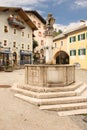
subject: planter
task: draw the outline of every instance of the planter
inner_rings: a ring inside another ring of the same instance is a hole
[[[7,72],[12,72],[13,70],[13,66],[5,66],[4,71]]]

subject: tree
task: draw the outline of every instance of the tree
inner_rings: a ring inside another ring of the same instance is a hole
[[[59,29],[57,33],[55,30],[53,35],[54,37],[62,33],[62,30]]]
[[[34,50],[38,45],[38,42],[34,40],[33,41],[33,52]]]

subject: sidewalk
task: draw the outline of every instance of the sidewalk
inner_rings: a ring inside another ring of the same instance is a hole
[[[87,123],[83,122],[81,118],[83,118],[83,116],[73,116],[59,117],[57,114],[57,112],[41,110],[40,111],[38,107],[23,101],[18,99],[13,96],[13,92],[11,92],[10,88],[0,88],[0,130],[87,130]],[[0,72],[0,84],[12,85],[15,82],[24,82],[24,69],[20,70],[16,70],[12,72]],[[76,80],[79,80],[79,75],[81,78],[80,80],[84,80],[86,83],[87,71],[84,71],[76,70]]]

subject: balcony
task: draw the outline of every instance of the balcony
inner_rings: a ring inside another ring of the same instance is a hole
[[[25,27],[24,23],[20,20],[16,18],[12,17],[9,17],[8,20],[9,25],[11,25],[12,26],[20,29],[24,29]]]

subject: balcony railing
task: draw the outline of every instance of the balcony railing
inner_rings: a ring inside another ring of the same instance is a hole
[[[24,23],[20,20],[13,17],[9,17],[8,20],[9,25],[13,26],[17,28],[24,29],[25,27]]]

